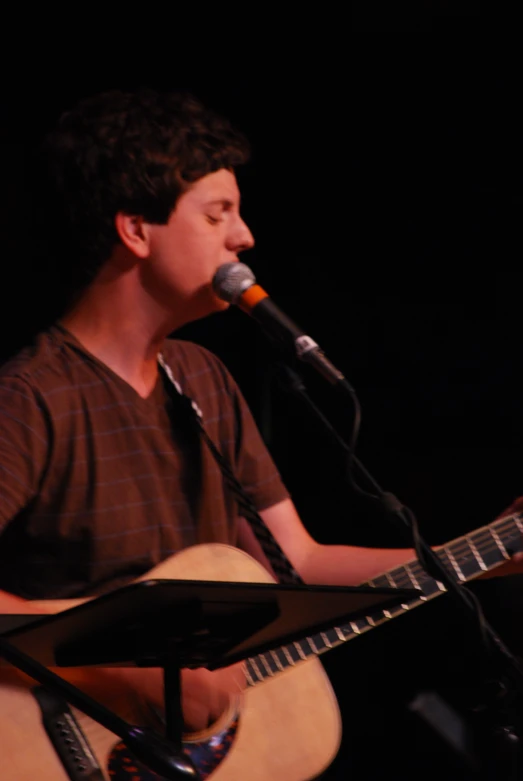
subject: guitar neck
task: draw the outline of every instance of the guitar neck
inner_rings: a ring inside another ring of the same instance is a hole
[[[415,588],[420,590],[420,596],[408,602],[387,610],[380,611],[342,626],[331,629],[249,659],[246,664],[247,678],[250,685],[254,685],[301,662],[326,652],[399,615],[446,592],[443,584],[426,573],[417,560],[412,560],[406,564],[395,568],[361,585],[382,588]],[[501,518],[491,524],[450,542],[436,552],[446,569],[454,579],[462,583],[470,581],[484,573],[493,570],[522,548],[523,514],[519,513]]]

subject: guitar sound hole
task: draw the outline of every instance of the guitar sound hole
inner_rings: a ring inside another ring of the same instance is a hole
[[[202,780],[205,781],[227,755],[234,741],[239,725],[239,717],[236,717],[226,728],[216,733],[206,740],[184,742],[183,747],[184,752],[192,761]],[[113,749],[109,757],[108,771],[112,781],[154,781],[165,781],[165,779],[136,760],[124,743],[120,742]]]

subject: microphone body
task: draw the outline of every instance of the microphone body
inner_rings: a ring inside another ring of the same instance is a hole
[[[254,274],[249,267],[241,263],[234,262],[221,265],[213,279],[213,288],[218,297],[236,305],[260,323],[267,333],[290,348],[298,359],[309,364],[319,372],[327,381],[352,393],[354,392],[342,373],[327,359],[317,343],[287,316],[271,299],[263,288],[257,284]]]

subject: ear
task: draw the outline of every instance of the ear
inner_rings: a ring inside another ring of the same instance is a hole
[[[149,254],[149,234],[147,229],[147,225],[141,216],[127,214],[122,212],[118,212],[115,217],[115,227],[119,237],[123,244],[135,255],[140,258],[146,258]]]

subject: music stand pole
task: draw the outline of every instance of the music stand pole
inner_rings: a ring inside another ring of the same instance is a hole
[[[170,643],[169,656],[165,661],[163,665],[164,676],[165,710],[165,736],[173,745],[176,751],[182,751],[183,721],[183,715],[181,705],[181,669],[175,643]]]
[[[165,738],[144,727],[129,724],[103,705],[11,644],[0,635],[0,656],[54,693],[60,695],[68,702],[121,738],[135,756],[142,762],[157,773],[170,781],[200,781],[200,777],[191,760],[181,753],[181,705],[179,695],[177,703],[172,700],[168,707],[167,734]],[[172,660],[165,669],[165,681],[170,690],[166,692],[166,698],[180,693],[180,671]]]
[[[121,738],[135,757],[163,777],[175,781],[198,780],[197,770],[180,747],[182,736],[182,716],[180,696],[180,668],[207,667],[212,670],[239,662],[250,656],[299,639],[312,632],[320,632],[419,597],[419,589],[317,586],[170,579],[142,581],[125,586],[64,611],[19,624],[19,616],[0,616],[0,655]],[[166,736],[129,724],[49,669],[55,667],[126,666],[163,668],[166,705]]]

